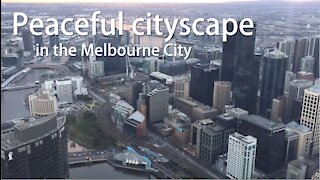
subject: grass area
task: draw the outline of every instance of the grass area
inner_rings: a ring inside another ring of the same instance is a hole
[[[89,149],[96,149],[109,147],[114,145],[113,141],[105,135],[101,129],[101,128],[97,123],[95,114],[89,111],[85,111],[80,115],[78,117],[73,115],[68,115],[67,118],[67,128],[68,136],[75,141]]]

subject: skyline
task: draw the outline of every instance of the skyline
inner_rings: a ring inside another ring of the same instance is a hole
[[[178,0],[174,1],[170,0],[151,0],[153,1],[147,0],[119,0],[116,2],[113,0],[49,0],[45,1],[39,0],[4,0],[0,3],[37,3],[41,4],[56,3],[114,3],[119,4],[117,3],[142,4],[165,3],[175,4],[184,3],[191,4],[204,3],[208,3],[212,4],[217,3],[222,3],[243,2],[266,2],[266,0],[213,0],[215,1],[209,0],[196,0],[198,1],[190,0]],[[295,2],[299,3],[308,2],[317,2],[317,0],[274,0],[272,1],[287,2]]]

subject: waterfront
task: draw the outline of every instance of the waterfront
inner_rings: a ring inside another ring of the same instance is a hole
[[[107,163],[101,163],[99,164],[93,164],[89,166],[86,166],[70,168],[69,172],[70,178],[79,179],[103,179],[107,178],[120,179],[141,179],[152,178],[153,176],[146,173],[126,170],[120,169],[116,169]],[[29,112],[27,108],[26,108],[24,104],[26,96],[37,89],[33,88],[31,89],[18,90],[10,91],[4,91],[1,98],[1,122],[8,121],[17,118],[29,116]],[[40,75],[49,70],[45,70],[32,70],[24,77],[14,84],[17,85],[25,85],[29,83],[34,83],[32,82],[39,80]]]

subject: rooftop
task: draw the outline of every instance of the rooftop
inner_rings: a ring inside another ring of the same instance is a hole
[[[286,54],[278,50],[274,50],[274,51],[269,52],[264,55],[265,57],[273,59],[283,59],[288,57]]]
[[[260,127],[266,130],[270,130],[275,131],[285,129],[286,125],[280,122],[274,121],[273,121],[257,115],[249,115],[242,118],[242,119],[250,123]]]
[[[26,122],[22,122],[18,123],[14,126],[13,125],[12,131],[6,131],[5,133],[1,132],[1,149],[4,150],[8,150],[16,148],[33,142],[41,139],[51,134],[64,125],[66,120],[64,116],[55,118],[53,118],[57,116],[55,115],[49,115],[51,116],[47,116],[36,119],[30,118],[30,121]],[[49,126],[44,124],[51,120],[57,121],[54,128],[44,128]],[[42,129],[42,131],[36,132],[34,132],[34,128]]]
[[[293,121],[289,123],[288,122],[287,127],[296,131],[302,132],[304,133],[311,132],[311,130],[307,127],[303,125],[301,125],[294,121]]]
[[[256,143],[257,141],[258,140],[254,137],[249,135],[247,136],[245,136],[236,132],[235,133],[230,135],[231,136],[236,138],[248,144],[251,143]]]
[[[136,121],[140,123],[142,123],[145,119],[144,115],[138,111],[135,112],[128,117],[128,119],[131,119]]]

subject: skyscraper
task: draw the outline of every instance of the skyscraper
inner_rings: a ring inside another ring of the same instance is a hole
[[[255,160],[256,154],[257,140],[255,137],[249,136],[244,136],[238,133],[235,133],[230,135],[229,136],[228,150],[227,163],[227,176],[231,179],[252,179],[252,175],[254,171],[255,167]]]
[[[37,119],[29,118],[22,120],[13,126],[6,130],[6,133],[2,132],[1,135],[1,177],[5,179],[13,178],[16,179],[23,179],[30,178],[34,179],[38,178],[42,179],[55,178],[53,179],[64,178],[68,178],[68,171],[67,138],[65,124],[66,120],[65,117],[59,117],[55,114],[43,117]]]
[[[57,35],[53,35],[49,36],[49,42],[50,48],[51,48],[56,45],[58,46],[60,42],[59,36]]]
[[[317,84],[305,90],[304,95],[302,109],[300,124],[305,126],[312,130],[312,138],[313,144],[311,149],[313,154],[319,153],[319,139],[320,134],[319,130],[320,126],[320,85]]]
[[[147,95],[147,123],[149,126],[153,124],[154,123],[163,121],[164,117],[166,117],[168,114],[169,98],[169,88],[165,86],[163,86],[150,91]]]
[[[227,41],[223,43],[222,67],[221,72],[221,81],[229,81],[232,83],[233,97],[234,98],[236,107],[248,110],[250,112],[256,112],[257,97],[259,80],[259,68],[260,66],[259,55],[255,56],[254,52],[255,44],[255,36],[256,28],[246,30],[253,32],[253,36],[245,36],[239,31],[234,35],[228,37]],[[232,23],[229,23],[227,29],[231,30],[233,27]]]
[[[313,73],[314,71],[315,58],[311,56],[307,56],[301,59],[300,70],[305,72],[309,72]]]
[[[32,51],[33,49],[33,41],[31,32],[27,29],[22,29],[22,34],[23,42],[24,50],[27,51]]]
[[[231,99],[231,82],[225,81],[215,81],[214,83],[213,100],[213,107],[218,109],[220,113],[223,113],[225,105],[227,105],[230,103]]]
[[[194,66],[193,66],[191,70],[190,92],[190,96],[194,99],[203,103],[206,105],[212,106],[213,92],[213,86],[214,82],[219,80],[219,67],[211,64],[198,64]]]
[[[299,117],[294,117],[292,111],[293,111],[294,101],[295,100],[300,101],[298,100],[302,100],[304,92],[304,90],[312,86],[313,85],[313,81],[303,80],[294,80],[290,82],[289,89],[287,97],[286,107],[285,116],[285,123],[288,123],[292,121],[296,121],[299,122],[299,120],[294,119],[296,118],[300,119],[300,115]],[[297,114],[296,111],[295,114]]]
[[[294,60],[295,44],[295,40],[293,38],[289,38],[284,41],[279,43],[279,48],[277,49],[284,53],[288,56],[287,70],[288,71],[292,71],[292,65]]]
[[[272,103],[273,98],[283,95],[284,90],[285,78],[287,59],[287,55],[277,50],[276,50],[265,54],[263,58],[262,65],[262,80],[261,84],[260,103],[260,114],[267,115],[267,110],[271,111],[270,110]]]
[[[257,142],[256,168],[262,171],[267,174],[281,169],[285,161],[286,144],[285,135],[285,128],[286,126],[282,123],[278,121],[274,121],[255,115],[251,115],[240,118],[238,125],[238,132],[244,135],[250,135],[257,138],[258,144]]]

